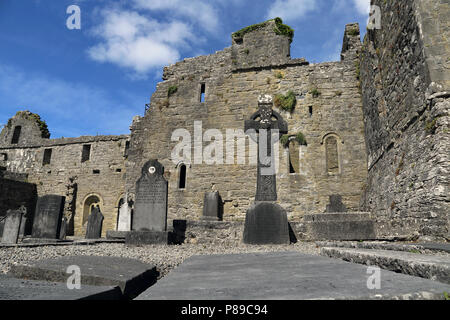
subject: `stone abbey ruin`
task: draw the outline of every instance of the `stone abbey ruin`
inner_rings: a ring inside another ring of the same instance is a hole
[[[23,110],[11,118],[0,135],[0,231],[5,223],[7,211],[26,210],[20,230],[22,236],[40,237],[34,227],[44,220],[35,209],[52,201],[63,226],[54,226],[52,234],[44,237],[85,236],[92,215],[92,224],[100,222],[103,236],[121,237],[120,232],[135,231],[167,231],[185,221],[184,229],[198,237],[243,239],[244,223],[260,187],[274,195],[273,202],[286,216],[290,230],[280,231],[299,240],[450,239],[449,157],[450,143],[449,127],[450,93],[449,9],[446,1],[376,1],[372,2],[383,11],[381,29],[368,30],[362,43],[358,24],[346,25],[344,33],[341,61],[311,64],[302,58],[291,58],[290,53],[293,31],[278,18],[233,33],[231,46],[211,55],[187,59],[164,68],[163,81],[158,84],[144,116],[133,118],[130,135],[50,139],[50,131],[38,115]],[[249,137],[244,151],[235,146],[235,139],[226,140],[229,131],[240,132],[248,125],[261,129],[265,120],[280,129],[279,169],[276,175],[266,179],[259,175],[260,167],[250,161]],[[223,135],[222,152],[235,161],[211,164],[195,162],[194,144],[206,151],[214,138],[203,135],[207,129],[215,129]],[[176,129],[185,129],[191,136],[192,157],[174,164],[172,152],[179,142],[171,138]],[[163,202],[152,203],[146,194],[150,192]],[[150,216],[145,216],[145,201],[151,202]],[[151,217],[152,210],[164,213],[157,220]],[[146,235],[138,234],[130,241],[138,242]],[[66,198],[47,200],[41,198],[55,195]],[[273,210],[262,207],[260,212]]]

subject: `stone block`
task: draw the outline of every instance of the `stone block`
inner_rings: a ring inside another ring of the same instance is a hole
[[[126,234],[125,243],[131,245],[150,245],[157,244],[166,245],[170,244],[170,239],[169,232],[165,231],[166,232],[158,231],[132,231]]]

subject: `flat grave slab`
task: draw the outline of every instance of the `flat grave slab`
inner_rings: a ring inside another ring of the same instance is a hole
[[[324,299],[442,299],[444,291],[449,292],[450,286],[445,284],[422,278],[381,270],[381,290],[368,290],[367,282],[371,274],[366,273],[369,267],[324,257],[302,254],[295,252],[284,252],[282,253],[263,253],[228,255],[196,256],[189,258],[185,262],[162,279],[153,287],[147,290],[136,299],[141,300],[289,300]]]
[[[0,300],[117,300],[121,299],[122,295],[120,288],[116,286],[98,286],[82,285],[80,290],[70,290],[65,283],[61,283],[38,281],[18,279],[5,275],[0,274]]]
[[[11,267],[11,274],[18,278],[32,280],[39,280],[53,282],[61,282],[65,283],[70,275],[66,271],[69,266],[79,266],[81,273],[81,285],[106,286],[118,286],[121,290],[124,297],[132,299],[152,285],[157,281],[158,273],[155,266],[144,263],[138,260],[125,258],[113,257],[85,256],[68,256],[55,259],[41,260],[28,265],[16,265]]]

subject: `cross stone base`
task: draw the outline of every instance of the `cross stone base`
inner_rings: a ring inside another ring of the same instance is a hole
[[[279,205],[273,202],[257,202],[247,209],[243,241],[247,244],[290,244],[289,229],[287,215],[286,211]]]

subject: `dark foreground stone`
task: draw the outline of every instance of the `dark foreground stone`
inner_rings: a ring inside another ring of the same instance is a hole
[[[290,252],[282,253],[262,253],[230,255],[196,256],[188,259],[180,266],[158,282],[155,286],[147,290],[136,299],[141,300],[273,300],[335,299],[443,299],[443,293],[450,291],[450,285],[384,270],[381,270],[381,290],[370,290],[367,286],[368,276],[368,267],[319,256],[315,256]]]
[[[0,275],[0,300],[118,300],[122,298],[122,293],[119,287],[115,286],[98,286],[82,285],[80,290],[70,290],[65,283],[61,283],[38,281],[18,279],[5,275]]]
[[[118,286],[121,290],[124,298],[132,299],[152,285],[156,282],[158,275],[155,266],[147,264],[137,260],[124,258],[112,257],[84,256],[71,256],[54,259],[42,260],[28,266],[22,265],[16,265],[12,267],[11,272],[15,277],[24,279],[54,282],[61,282],[65,283],[70,275],[66,271],[69,266],[76,266],[80,267],[81,273],[81,282],[83,285],[104,286]]]
[[[269,202],[258,202],[251,206],[247,211],[244,230],[244,243],[249,244],[289,244],[290,242],[288,221],[286,212],[282,207],[275,203]]]

